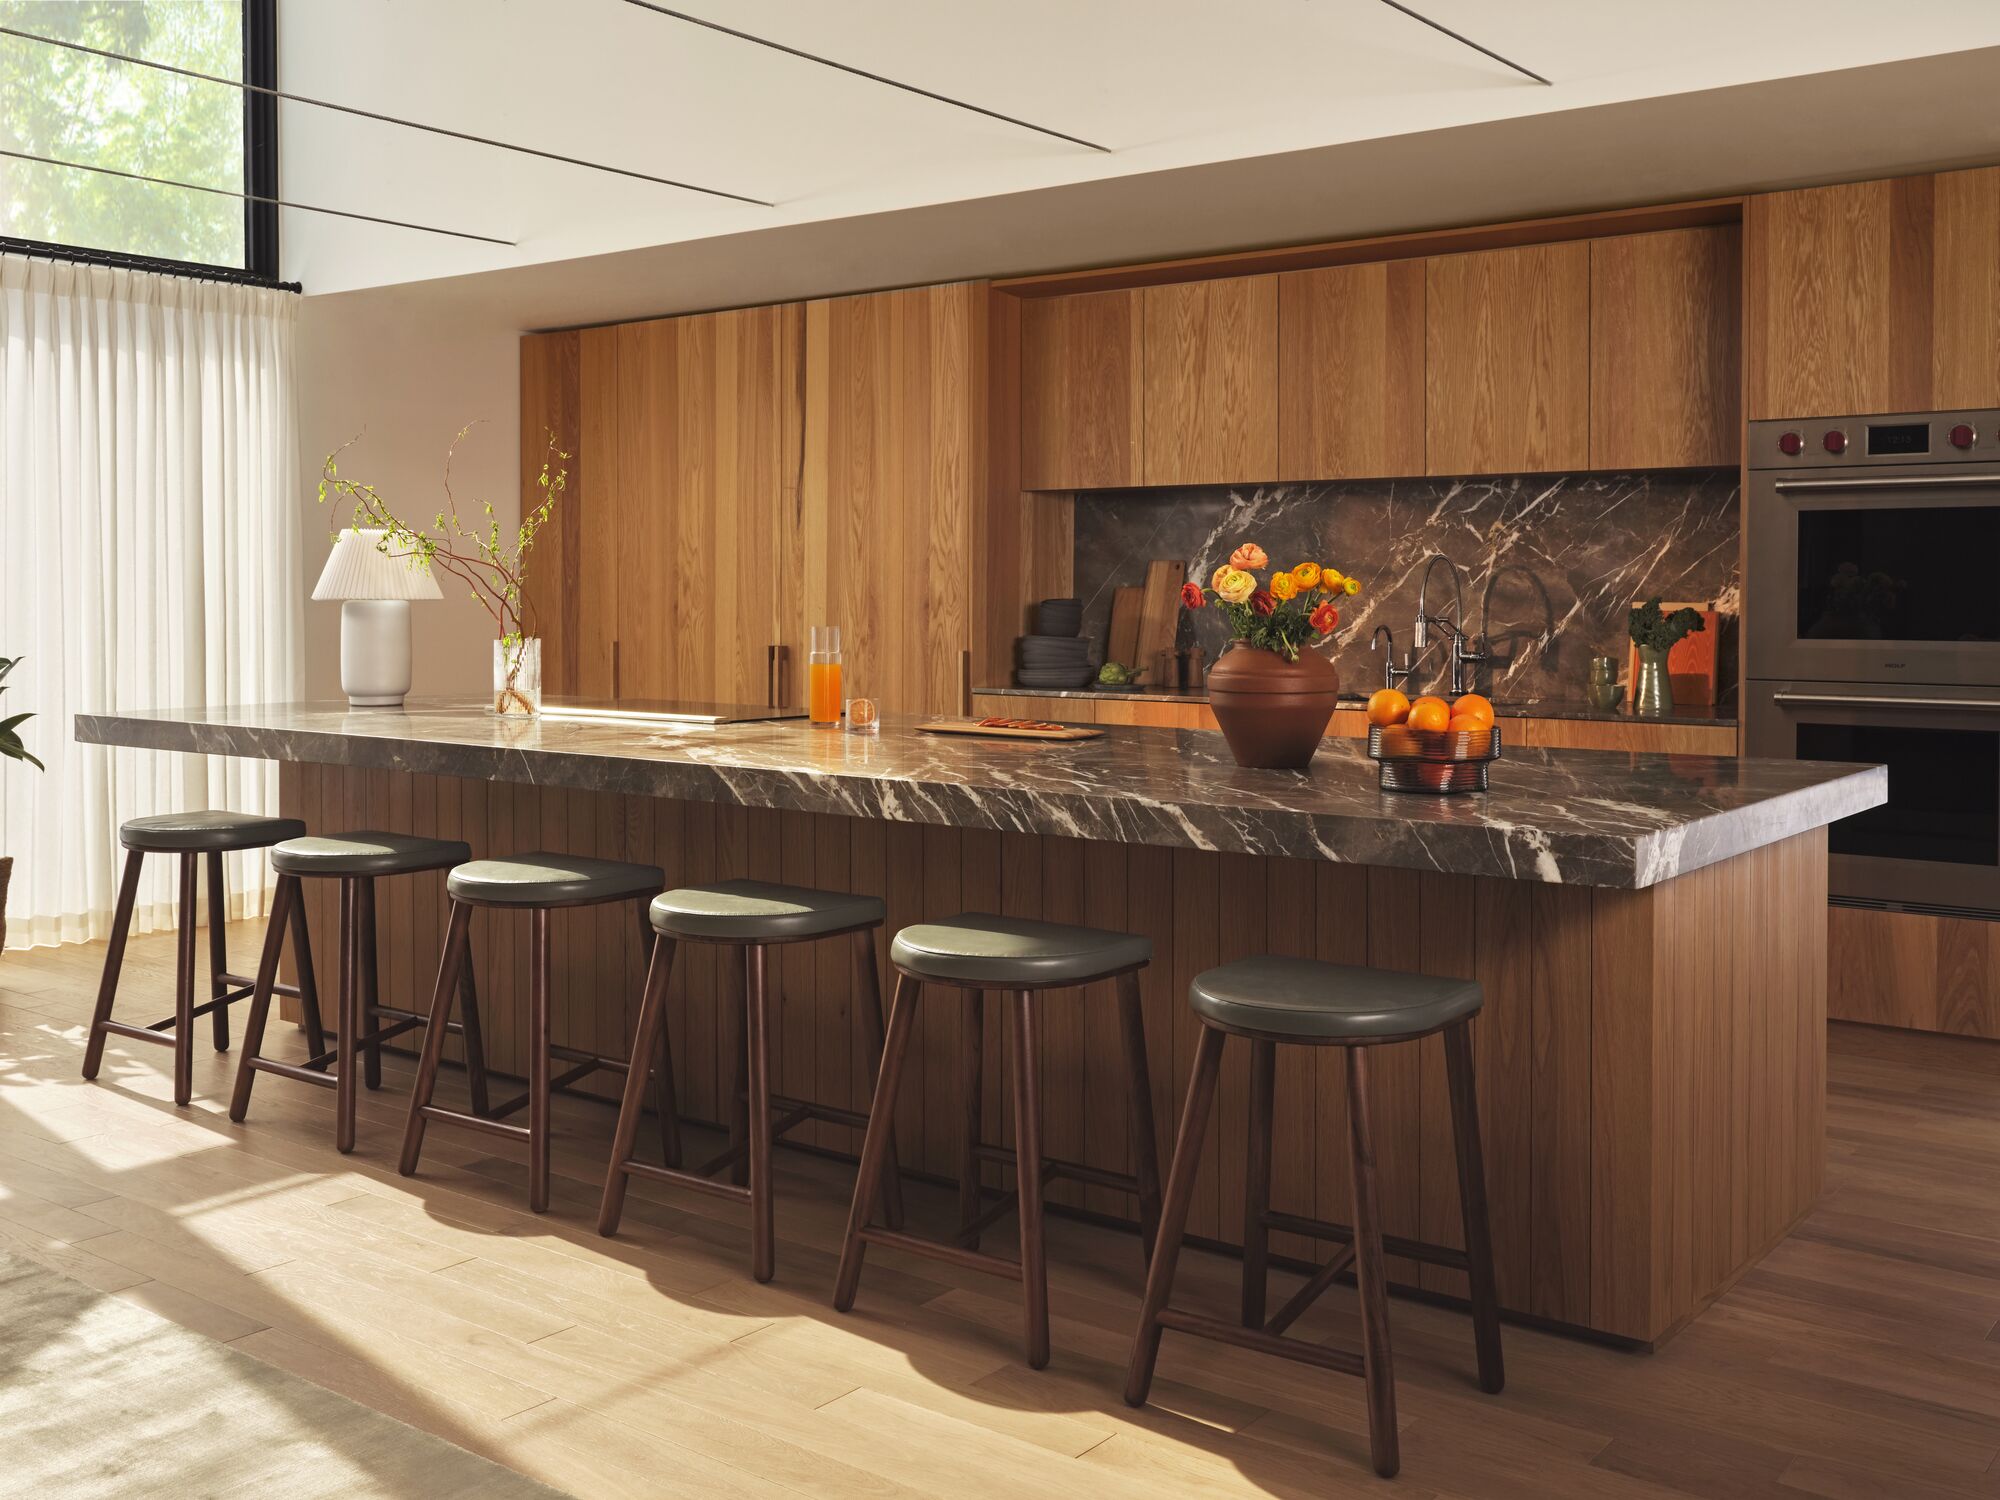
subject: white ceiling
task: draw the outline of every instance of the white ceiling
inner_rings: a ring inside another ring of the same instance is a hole
[[[855,264],[786,265],[788,287],[721,294],[737,302],[924,278],[896,271],[896,234],[979,232],[941,277],[1471,220],[1643,199],[1626,185],[1681,182],[1677,195],[1740,187],[1756,176],[1865,175],[1871,163],[1949,162],[2000,151],[1991,53],[1972,72],[1870,67],[2000,45],[2000,5],[1991,0],[1511,0],[1414,0],[1415,8],[1553,80],[1546,88],[1374,0],[677,0],[678,8],[1111,147],[1097,152],[608,0],[280,0],[280,82],[287,90],[769,200],[774,207],[741,204],[288,103],[281,107],[282,190],[290,199],[516,240],[509,248],[286,210],[283,270],[314,295],[664,246],[757,244],[766,262],[788,241],[800,256],[852,256]],[[717,304],[678,288],[632,286],[615,307],[525,313],[531,324]],[[1788,90],[1774,85],[1843,69],[1869,72]],[[873,227],[866,237],[830,238],[825,226],[844,220]],[[1109,184],[1126,178],[1154,193],[1150,210]],[[1259,184],[1267,198],[1232,199],[1226,184]],[[966,214],[981,199],[1012,205],[1013,214]],[[1973,95],[1909,89],[1922,75]],[[1781,142],[1797,154],[1790,175],[1770,159]],[[1144,222],[1155,237],[1134,249],[1125,230]],[[1712,140],[1718,109],[1741,134]],[[667,260],[610,256],[628,272]],[[1661,161],[1685,130],[1687,162]],[[1237,162],[1232,177],[1183,171]],[[1427,180],[1453,197],[1425,204]]]

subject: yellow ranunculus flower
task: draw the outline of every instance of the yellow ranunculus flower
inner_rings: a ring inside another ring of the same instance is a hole
[[[1344,593],[1348,595],[1357,595],[1361,587],[1359,579],[1349,576],[1343,578],[1341,586]]]
[[[1308,561],[1295,565],[1290,571],[1290,576],[1298,588],[1310,590],[1320,585],[1322,573],[1321,566],[1314,562]]]
[[[1220,593],[1224,578],[1233,571],[1232,565],[1225,561],[1214,570],[1210,582],[1210,588]]]
[[[1212,587],[1219,597],[1229,604],[1244,604],[1255,591],[1257,585],[1254,574],[1231,566],[1226,566],[1217,573]]]
[[[1323,565],[1320,586],[1328,592],[1340,592],[1343,585],[1343,574],[1331,564]]]
[[[1269,587],[1274,598],[1281,602],[1294,598],[1298,591],[1298,584],[1290,572],[1280,571],[1273,574]]]

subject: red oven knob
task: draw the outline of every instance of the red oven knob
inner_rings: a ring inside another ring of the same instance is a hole
[[[1847,437],[1843,431],[1836,429],[1830,429],[1823,436],[1823,446],[1828,453],[1837,455],[1843,453],[1847,446]]]
[[[1953,427],[1948,434],[1948,439],[1953,446],[1962,450],[1971,448],[1975,440],[1975,430],[1971,425],[1961,423]]]
[[[1800,434],[1794,431],[1789,431],[1782,434],[1778,440],[1778,447],[1781,453],[1787,456],[1798,456],[1803,450],[1803,440]]]

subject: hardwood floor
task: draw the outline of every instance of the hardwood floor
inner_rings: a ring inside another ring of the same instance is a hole
[[[1392,1303],[1405,1468],[1391,1490],[1369,1472],[1360,1382],[1169,1335],[1149,1408],[1132,1412],[1118,1398],[1142,1278],[1135,1238],[1058,1218],[1049,1224],[1054,1363],[1039,1374],[1022,1365],[1014,1286],[876,1248],[852,1316],[827,1306],[850,1179],[843,1163],[779,1151],[778,1280],[750,1281],[743,1209],[633,1181],[621,1237],[602,1241],[592,1228],[613,1114],[591,1102],[559,1102],[553,1213],[527,1214],[523,1164],[481,1136],[434,1128],[417,1179],[394,1173],[410,1063],[391,1060],[382,1092],[361,1094],[360,1149],[346,1159],[332,1151],[331,1094],[264,1076],[241,1127],[223,1113],[235,1058],[197,1048],[193,1105],[171,1106],[170,1052],[113,1041],[98,1085],[77,1077],[103,947],[94,945],[0,958],[0,1245],[582,1496],[1175,1496],[1736,1497],[1990,1496],[2000,1489],[2000,1049],[1988,1042],[1837,1026],[1832,1030],[1827,1189],[1806,1223],[1658,1355],[1638,1355],[1508,1326],[1506,1393],[1479,1395],[1466,1316],[1405,1298]],[[171,934],[132,941],[119,1014],[148,1020],[170,1009]],[[1235,1262],[1188,1251],[1176,1295],[1226,1311],[1235,1306]],[[1296,1331],[1353,1342],[1352,1292],[1336,1288]],[[935,1230],[950,1217],[954,1194],[918,1185],[908,1195],[914,1225]],[[231,951],[246,964],[259,934],[233,929]],[[274,1025],[272,1047],[304,1051],[294,1030]]]

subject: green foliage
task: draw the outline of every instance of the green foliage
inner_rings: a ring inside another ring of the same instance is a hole
[[[544,461],[537,482],[543,499],[524,516],[510,539],[505,537],[491,501],[478,501],[480,516],[468,523],[462,516],[451,483],[451,468],[458,447],[477,423],[459,429],[447,452],[442,486],[446,502],[423,531],[402,521],[373,484],[341,478],[336,460],[354,440],[326,458],[317,492],[319,504],[334,495],[353,502],[352,526],[386,532],[377,550],[422,571],[441,573],[466,587],[472,598],[494,619],[499,638],[511,648],[533,632],[533,610],[523,593],[528,555],[566,486],[568,453],[560,449],[553,433],[549,433]]]
[[[244,184],[243,97],[237,89],[11,37],[0,37],[0,145],[40,156],[240,191]],[[243,206],[239,200],[8,159],[0,176],[0,231],[11,236],[202,263],[241,266],[245,259]],[[0,25],[231,79],[242,77],[242,21],[240,0],[0,0]]]
[[[29,712],[0,718],[0,757],[27,762],[39,769],[45,769],[43,763],[27,750],[18,733],[18,726],[35,715]],[[4,680],[23,658],[0,658],[0,695],[5,693]]]
[[[1669,615],[1663,614],[1658,596],[1630,610],[1629,631],[1631,639],[1639,647],[1669,650],[1689,633],[1702,632],[1705,628],[1701,612],[1689,607],[1682,607]]]

